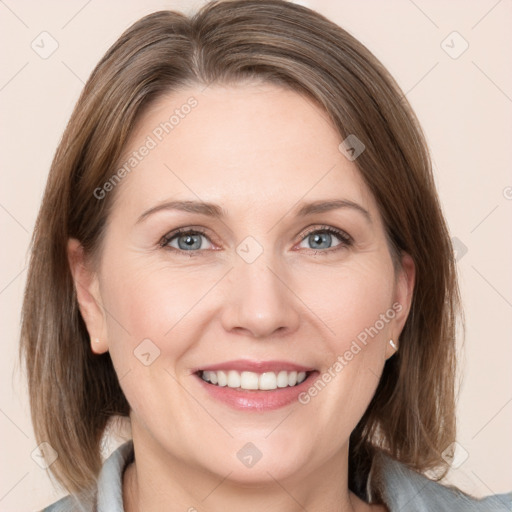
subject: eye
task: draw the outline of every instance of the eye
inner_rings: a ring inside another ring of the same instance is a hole
[[[194,252],[205,249],[211,249],[213,246],[206,234],[198,229],[192,229],[187,228],[176,230],[164,236],[160,243],[161,246],[173,249],[179,251],[183,251]],[[204,246],[203,240],[207,240],[208,246]]]
[[[316,252],[330,252],[349,247],[353,242],[351,237],[346,233],[338,229],[328,226],[322,226],[313,228],[304,234],[299,247],[313,250]],[[160,242],[160,246],[180,253],[188,252],[191,255],[196,252],[214,248],[212,243],[204,231],[198,228],[190,228],[188,227],[175,230],[165,235]],[[302,246],[303,243],[308,243],[307,247]],[[206,240],[206,244],[202,241]]]
[[[337,250],[352,245],[352,238],[345,232],[329,226],[325,226],[320,228],[317,227],[310,230],[305,234],[299,247],[304,248],[303,243],[309,244],[305,248],[317,251],[326,252],[329,250]],[[335,243],[337,238],[338,243]]]

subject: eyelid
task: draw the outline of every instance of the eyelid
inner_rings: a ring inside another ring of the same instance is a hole
[[[309,235],[316,232],[327,232],[333,234],[337,236],[343,241],[348,244],[352,244],[354,241],[352,237],[345,231],[335,227],[328,225],[315,225],[305,231],[301,236],[301,241]]]

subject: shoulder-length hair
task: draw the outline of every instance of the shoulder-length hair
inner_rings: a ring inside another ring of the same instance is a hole
[[[343,139],[354,133],[366,148],[354,162],[378,204],[394,254],[408,253],[414,261],[416,274],[411,310],[399,340],[399,352],[387,361],[375,395],[351,436],[349,464],[351,489],[363,490],[377,449],[419,471],[446,467],[442,453],[455,439],[455,333],[460,300],[452,245],[436,192],[428,150],[422,131],[401,89],[375,56],[346,31],[311,9],[281,0],[231,0],[210,2],[192,16],[170,11],[155,12],[137,21],[120,36],[93,70],[75,107],[54,158],[32,240],[32,252],[23,305],[21,347],[27,370],[32,417],[37,439],[48,442],[59,454],[50,471],[73,494],[93,488],[101,466],[100,443],[107,421],[114,415],[128,416],[130,408],[118,382],[109,354],[95,355],[90,350],[88,332],[81,317],[67,257],[67,239],[79,239],[87,255],[96,258],[115,191],[100,200],[94,192],[112,176],[129,137],[145,109],[164,94],[194,85],[233,84],[260,81],[280,85],[307,96],[324,110]]]

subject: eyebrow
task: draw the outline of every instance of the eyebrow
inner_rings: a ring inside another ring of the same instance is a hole
[[[333,210],[346,208],[355,210],[363,215],[369,223],[372,223],[372,219],[370,214],[367,210],[357,203],[346,199],[336,199],[338,200],[322,201],[318,201],[305,204],[298,210],[297,215],[301,217],[309,215]]]
[[[191,213],[195,213],[216,218],[222,218],[226,216],[223,210],[220,206],[210,203],[194,201],[168,201],[151,208],[142,213],[136,222],[137,224],[141,222],[149,216],[157,212],[164,210],[176,210]]]
[[[164,210],[176,210],[191,213],[195,213],[215,218],[225,218],[226,216],[224,209],[218,205],[212,203],[196,201],[179,201],[175,200],[166,202],[155,206],[143,212],[136,222],[138,224],[154,213]],[[297,210],[296,215],[300,217],[304,217],[312,214],[321,213],[338,209],[352,209],[362,214],[369,223],[372,223],[372,219],[368,211],[356,202],[344,199],[335,199],[337,200],[319,201],[304,204]]]

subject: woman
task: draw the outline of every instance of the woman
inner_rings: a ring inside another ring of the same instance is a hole
[[[45,510],[278,510],[387,511],[410,510],[510,510],[511,495],[495,495],[479,501],[424,477],[444,475],[455,440],[454,381],[458,293],[452,249],[434,186],[426,144],[415,117],[395,82],[371,53],[346,32],[314,11],[279,0],[237,0],[209,3],[193,17],[166,11],[151,14],[131,26],[102,58],[84,88],[56,154],[35,231],[23,314],[22,349],[27,363],[33,420],[37,437],[59,455],[50,470],[71,495]],[[133,440],[121,445],[101,468],[100,445],[109,418],[129,417]]]

